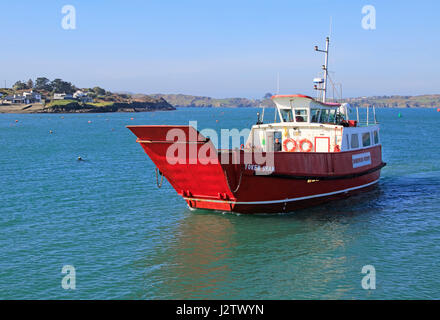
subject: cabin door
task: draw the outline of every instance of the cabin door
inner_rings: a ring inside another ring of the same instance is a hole
[[[276,133],[272,130],[267,130],[266,133],[266,152],[273,152],[274,150],[274,133]]]
[[[315,137],[315,152],[330,152],[330,138],[328,137]]]

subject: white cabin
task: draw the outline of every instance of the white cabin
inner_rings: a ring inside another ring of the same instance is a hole
[[[259,150],[265,152],[281,151],[286,152],[337,152],[348,151],[366,148],[380,144],[379,135],[379,127],[375,119],[370,123],[368,111],[366,121],[359,121],[359,112],[356,121],[349,119],[350,106],[346,103],[341,104],[335,103],[324,103],[304,95],[276,95],[271,98],[276,106],[276,115],[274,123],[253,125],[244,150]],[[276,138],[281,144],[281,150],[279,150],[280,145],[276,143]]]

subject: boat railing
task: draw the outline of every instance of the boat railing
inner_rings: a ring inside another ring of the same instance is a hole
[[[366,107],[364,112],[359,112],[359,107],[356,107],[357,125],[360,126],[366,126],[375,125],[379,123],[376,116],[375,106],[373,105],[372,107],[368,106]]]

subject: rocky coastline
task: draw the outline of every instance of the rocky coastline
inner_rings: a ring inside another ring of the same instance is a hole
[[[171,111],[177,109],[163,99],[157,99],[153,98],[149,101],[139,101],[125,102],[103,103],[99,104],[89,103],[84,103],[76,101],[62,101],[62,103],[53,103],[46,105],[38,103],[25,105],[23,104],[8,104],[0,105],[0,113],[98,113],[121,112],[142,112],[165,111]]]

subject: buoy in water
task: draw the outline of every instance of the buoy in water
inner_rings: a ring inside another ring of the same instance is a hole
[[[130,117],[130,120],[134,120],[133,116],[131,119]]]
[[[439,109],[438,107],[437,112],[440,112],[440,108]]]
[[[89,124],[93,122],[89,120],[88,122]]]
[[[398,117],[401,118],[402,117],[401,113],[398,113]]]
[[[51,134],[54,132],[51,130],[48,132]]]
[[[78,156],[77,160],[79,161],[83,161],[82,157],[80,156]]]
[[[19,120],[15,120],[16,124],[18,121]]]

